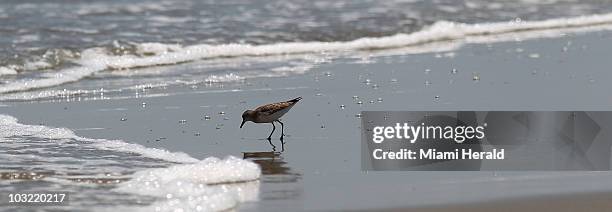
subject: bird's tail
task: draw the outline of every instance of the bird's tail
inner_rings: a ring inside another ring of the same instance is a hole
[[[296,103],[300,101],[302,98],[303,97],[297,97],[297,98],[287,101],[289,102]]]

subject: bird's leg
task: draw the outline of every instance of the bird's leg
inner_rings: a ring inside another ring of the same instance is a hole
[[[276,146],[272,143],[270,138],[267,139],[269,143],[272,147],[273,152],[276,152]]]
[[[284,136],[284,123],[280,122],[282,121],[277,120],[275,120],[281,124],[281,140]]]
[[[272,122],[270,123],[274,126],[273,127],[272,131],[267,139],[270,140],[272,135],[275,130],[275,127],[274,122]]]
[[[278,121],[280,124],[281,122],[281,132],[282,130],[280,139],[281,143],[281,152],[284,152],[284,124],[282,122]]]

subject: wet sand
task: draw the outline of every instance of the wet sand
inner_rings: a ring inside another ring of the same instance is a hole
[[[409,211],[432,212],[444,212],[448,211],[459,212],[475,212],[498,211],[502,212],[519,211],[544,211],[567,212],[581,211],[600,212],[609,211],[612,206],[610,199],[612,199],[612,195],[609,193],[597,193],[593,194],[579,194],[551,197],[544,197],[524,199],[516,199],[495,201],[476,204],[469,204],[427,207],[417,208],[406,208],[390,209],[374,210],[377,211]]]
[[[307,210],[410,209],[468,211],[498,210],[500,206],[524,210],[549,209],[551,200],[560,209],[604,209],[607,204],[599,193],[612,191],[612,176],[607,172],[361,172],[360,155],[360,121],[358,114],[364,110],[609,110],[612,102],[609,96],[612,62],[609,58],[612,47],[612,33],[603,31],[586,34],[565,36],[560,38],[468,45],[451,52],[341,59],[320,65],[305,74],[274,78],[251,79],[241,83],[212,84],[191,89],[168,87],[164,94],[156,97],[85,101],[28,102],[3,102],[0,113],[16,117],[23,123],[69,128],[84,137],[122,140],[151,147],[183,152],[197,158],[232,155],[254,161],[262,167],[264,176],[261,180],[260,201],[242,204],[239,209],[264,211]],[[270,143],[264,139],[271,130],[271,125],[247,123],[243,129],[239,129],[242,111],[265,103],[287,100],[299,96],[305,98],[283,118],[286,136],[282,144],[279,139],[280,127]],[[521,197],[546,197],[552,195],[568,195],[567,199],[515,200]]]

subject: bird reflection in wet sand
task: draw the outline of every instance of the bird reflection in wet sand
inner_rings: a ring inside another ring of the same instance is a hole
[[[283,174],[288,174],[290,169],[290,168],[283,166],[287,163],[282,160],[281,152],[243,152],[243,159],[249,159],[254,162],[260,165],[262,169],[262,174],[266,175]]]
[[[292,199],[295,200],[300,199],[304,190],[301,181],[301,174],[295,172],[288,166],[287,162],[285,162],[281,152],[243,152],[243,159],[252,161],[261,167],[262,173],[261,182],[267,184],[266,189],[261,191],[260,195],[260,199],[265,200],[288,200]]]
[[[296,182],[300,178],[300,174],[292,172],[290,167],[286,166],[287,164],[282,156],[282,152],[243,152],[243,159],[249,160],[261,166],[263,176],[267,176],[262,180],[265,182]]]

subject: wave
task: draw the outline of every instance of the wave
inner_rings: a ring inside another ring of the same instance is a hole
[[[0,143],[3,147],[0,156],[4,161],[2,170],[14,171],[19,170],[29,173],[45,173],[45,181],[63,183],[83,182],[77,179],[94,179],[116,181],[128,180],[118,183],[112,192],[115,192],[156,197],[150,206],[129,208],[129,211],[174,211],[182,208],[185,211],[203,210],[208,211],[220,211],[232,208],[241,202],[258,200],[260,168],[256,163],[230,156],[224,159],[209,157],[203,160],[195,159],[184,153],[177,153],[128,143],[118,140],[92,139],[77,136],[71,129],[20,124],[16,118],[0,114]],[[107,173],[115,173],[109,178]],[[74,185],[88,185],[81,183],[77,183]],[[134,154],[117,154],[118,152]]]
[[[470,24],[440,21],[417,32],[409,34],[397,34],[392,36],[371,38],[371,37],[362,38],[351,41],[325,42],[296,42],[261,45],[235,44],[210,45],[206,44],[183,46],[174,44],[146,43],[136,44],[134,54],[116,55],[108,52],[105,48],[99,47],[87,49],[80,53],[81,57],[72,61],[79,66],[61,70],[58,72],[46,75],[45,78],[21,80],[4,84],[0,88],[0,94],[50,87],[80,80],[95,73],[105,70],[117,70],[174,64],[206,59],[241,57],[255,57],[317,53],[322,52],[340,54],[344,52],[383,50],[411,47],[430,46],[436,43],[454,41],[462,41],[478,43],[483,42],[495,42],[494,37],[529,33],[528,38],[536,38],[540,36],[550,36],[551,29],[557,34],[561,34],[567,31],[572,32],[583,30],[587,31],[609,29],[612,24],[612,13],[566,18],[560,18],[538,21],[525,21],[515,20],[507,22]],[[416,52],[436,51],[438,47],[430,48]],[[13,72],[0,68],[9,74]],[[537,34],[543,31],[547,33]]]

